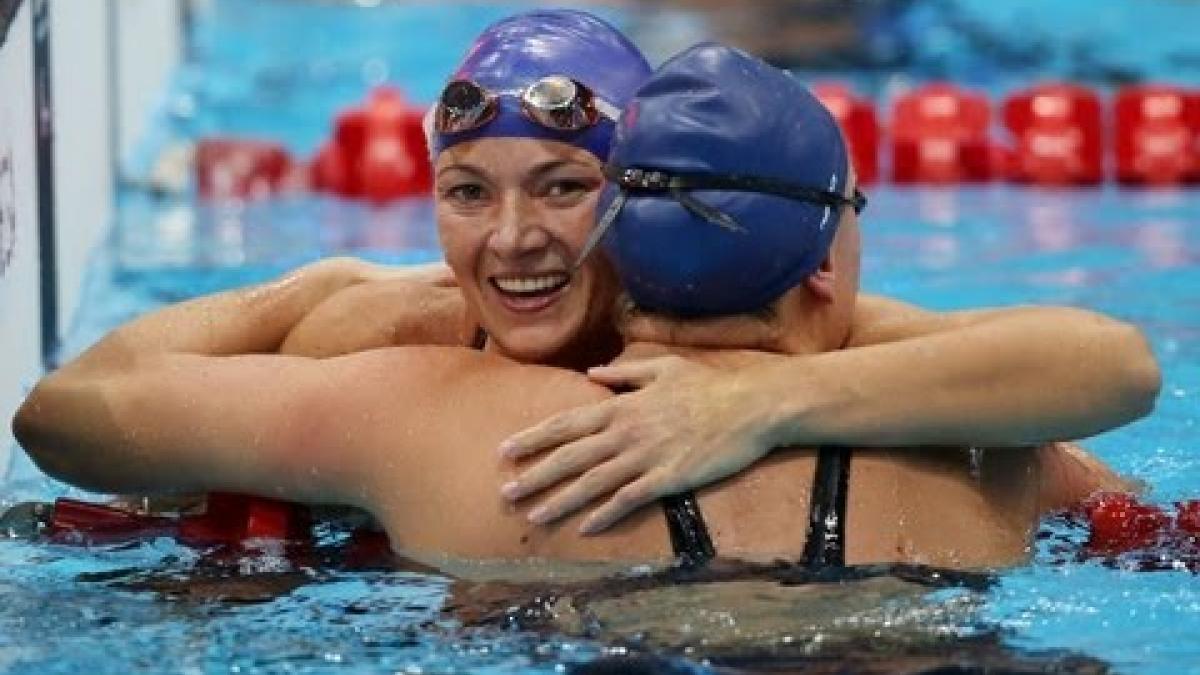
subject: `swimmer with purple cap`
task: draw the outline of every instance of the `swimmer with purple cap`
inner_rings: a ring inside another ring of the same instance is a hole
[[[486,30],[447,85],[428,119],[435,160],[438,223],[452,282],[347,259],[321,261],[273,283],[179,303],[128,323],[39,383],[13,422],[19,441],[48,473],[85,487],[113,492],[223,490],[362,506],[379,516],[399,549],[491,556],[619,557],[624,551],[667,552],[657,510],[637,507],[732,474],[735,485],[782,461],[777,446],[1025,445],[1095,432],[1146,412],[1157,388],[1157,370],[1135,328],[1076,310],[1021,309],[939,315],[867,295],[836,306],[846,322],[833,352],[755,351],[735,367],[719,368],[685,355],[607,364],[625,348],[617,326],[620,285],[606,254],[584,255],[604,189],[613,227],[651,203],[677,210],[732,235],[751,231],[761,199],[742,205],[726,184],[666,184],[664,193],[637,196],[658,184],[617,173],[608,188],[604,168],[610,138],[646,114],[643,102],[617,128],[614,111],[655,84],[637,48],[607,24],[583,12],[549,11],[518,15]],[[756,175],[749,164],[738,170],[783,185],[780,196],[755,183],[807,223],[812,212],[852,214],[856,201],[841,170],[831,184],[799,182],[800,173]],[[798,272],[771,266],[790,259],[782,255],[772,265],[678,293],[706,292],[723,312],[749,273],[775,290]],[[758,154],[747,120],[730,119],[692,140],[662,118],[663,135]],[[648,287],[674,298],[660,286],[692,262],[685,243],[674,242],[665,277],[630,282],[635,302]],[[664,325],[640,314],[621,324],[630,341],[663,343]],[[673,179],[704,173],[699,146],[676,148]],[[762,517],[803,518],[796,491]],[[688,344],[723,348],[736,334],[722,331]],[[607,501],[586,523],[578,509],[598,499]],[[685,338],[697,324],[671,324],[666,333]],[[802,331],[780,337],[780,345],[809,340]],[[1010,462],[1021,453],[1000,449],[987,456]],[[648,549],[620,537],[642,531]],[[576,529],[597,532],[615,524],[600,537],[578,538]],[[911,462],[931,461],[929,451],[914,449]],[[524,496],[549,493],[535,508]],[[569,527],[536,527],[561,518]],[[815,200],[787,192],[799,185]],[[611,386],[635,391],[614,397]]]

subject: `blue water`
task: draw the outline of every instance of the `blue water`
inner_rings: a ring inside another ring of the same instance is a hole
[[[15,540],[0,542],[0,671],[21,673],[234,672],[551,672],[614,650],[598,642],[496,629],[461,630],[439,612],[450,582],[440,577],[398,572],[357,572],[265,554],[240,561],[242,572],[282,572],[303,575],[310,583],[262,602],[234,603],[180,598],[118,585],[139,575],[181,578],[204,566],[196,553],[164,539],[134,546],[86,549]],[[998,185],[963,188],[873,188],[864,224],[864,287],[938,310],[1025,303],[1069,304],[1101,311],[1134,322],[1146,332],[1163,367],[1164,387],[1154,415],[1085,443],[1118,470],[1148,483],[1150,499],[1164,504],[1200,493],[1200,462],[1196,459],[1200,366],[1200,190],[1042,189]],[[276,138],[304,156],[328,133],[328,117],[383,79],[401,84],[414,100],[428,100],[475,31],[512,8],[504,5],[389,4],[336,7],[323,3],[225,0],[197,18],[190,64],[181,69],[156,112],[155,131],[125,169],[133,177],[145,176],[153,157],[172,142],[212,132]],[[398,264],[437,259],[437,244],[428,203],[417,201],[376,209],[320,197],[294,197],[241,206],[197,207],[187,195],[155,199],[133,190],[123,193],[111,244],[98,254],[89,275],[84,308],[63,349],[74,354],[114,325],[166,302],[272,277],[295,264],[344,252]],[[1200,672],[1200,582],[1187,570],[1140,572],[1130,566],[1063,560],[1050,539],[1041,544],[1032,564],[1005,572],[967,623],[949,623],[946,630],[1000,629],[1011,646],[1029,650],[1066,649],[1103,659],[1122,672],[1159,673]],[[918,3],[918,11],[893,19],[901,27],[944,25],[946,6],[1019,42],[1011,21],[1035,3],[1014,4],[1008,13],[982,0],[960,3]],[[1106,58],[1152,76],[1176,73],[1186,47],[1172,40],[1133,44],[1129,37]],[[984,80],[996,66],[956,43],[933,43],[914,62]],[[66,491],[25,465],[2,491],[6,502],[53,497]],[[1126,17],[1133,6],[1164,26],[1193,16],[1197,5],[1165,1],[1150,3],[1113,2]],[[1065,3],[1043,16],[1044,30],[1073,21],[1096,26],[1110,17]],[[684,15],[658,18],[682,39],[703,30],[703,20]],[[1070,59],[1047,57],[1044,72],[1070,71]],[[622,25],[639,26],[612,10],[609,16]]]

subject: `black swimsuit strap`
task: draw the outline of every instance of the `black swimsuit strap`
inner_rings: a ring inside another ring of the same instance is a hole
[[[847,492],[851,454],[848,448],[834,446],[822,446],[819,451],[811,498],[808,529],[803,560],[808,567],[814,568],[845,565],[845,535]]]
[[[677,559],[677,567],[686,568],[700,567],[715,557],[715,550],[694,493],[689,491],[680,494],[667,496],[660,500],[664,511],[673,549]],[[472,340],[471,347],[476,350],[484,350],[488,337],[486,331],[481,327],[477,327]]]
[[[675,495],[665,496],[661,501],[678,567],[689,568],[700,567],[715,557],[715,550],[694,493],[689,491]]]

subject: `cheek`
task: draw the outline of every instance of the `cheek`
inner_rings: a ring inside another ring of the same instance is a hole
[[[469,271],[482,246],[484,231],[473,220],[443,213],[439,211],[437,215],[439,240],[447,263],[460,276],[463,271]]]

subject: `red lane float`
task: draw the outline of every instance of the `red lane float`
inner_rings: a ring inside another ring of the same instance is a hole
[[[1009,178],[1017,181],[1041,184],[1082,185],[1100,183],[1104,174],[1101,99],[1094,91],[1076,84],[1047,83],[1009,95],[1003,105],[1004,124],[1012,135],[1015,144]]]
[[[1200,94],[1192,94],[1180,88],[1164,85],[1128,86],[1117,92],[1115,106],[1115,143],[1117,180],[1127,184],[1172,184],[1200,180]]]
[[[1089,554],[1109,556],[1149,550],[1172,553],[1182,557],[1191,557],[1200,553],[1198,542],[1200,535],[1200,499],[1176,503],[1174,515],[1159,506],[1140,503],[1134,495],[1127,493],[1101,493],[1090,498],[1081,507],[1090,527],[1090,532],[1086,547]]]
[[[893,179],[899,183],[952,183],[1002,179],[1046,185],[1092,185],[1105,179],[1104,103],[1096,92],[1078,84],[1048,83],[1013,93],[1003,101],[1001,118],[1012,139],[1011,148],[992,139],[992,109],[986,95],[945,82],[921,86],[896,100],[888,130]],[[242,200],[267,197],[292,190],[311,189],[381,205],[393,200],[429,194],[432,188],[432,171],[422,125],[424,110],[407,102],[396,88],[380,87],[371,92],[364,103],[341,111],[335,118],[331,137],[321,146],[310,165],[294,160],[279,143],[235,138],[203,138],[196,146],[195,173],[198,196],[207,200]],[[1145,85],[1120,89],[1114,100],[1113,139],[1115,176],[1125,184],[1175,184],[1200,181],[1200,92],[1167,85]],[[844,133],[860,182],[872,182],[880,177],[881,126],[872,102],[841,83],[818,83],[812,91],[834,115]]]
[[[399,198],[427,194],[432,190],[432,171],[422,125],[424,111],[407,103],[397,89],[382,87],[371,92],[365,105],[343,111],[336,118],[333,137],[320,148],[312,164],[311,172],[313,188],[353,199],[364,199],[376,204],[382,204]]]
[[[825,82],[815,85],[812,89],[814,94],[830,112],[837,121],[848,143],[851,160],[860,183],[872,183],[879,177],[878,161],[879,129],[875,108],[869,100],[858,96],[847,86],[840,83]]]
[[[311,519],[307,508],[298,504],[251,496],[218,492],[208,494],[205,513],[176,518],[141,514],[110,506],[66,498],[56,500],[48,529],[50,538],[61,543],[90,544],[112,544],[158,537],[172,537],[188,546],[239,546],[255,540],[306,541],[311,537]]]
[[[995,153],[989,140],[990,106],[983,94],[945,83],[937,83],[921,87],[899,98],[895,103],[891,127],[892,165],[893,180],[900,183],[921,182],[946,183],[987,180],[995,174]]]
[[[268,141],[227,137],[214,137],[199,140],[196,145],[193,165],[197,190],[201,199],[220,201],[239,201],[265,198],[292,188],[300,189],[304,187],[303,173],[296,174],[297,167],[291,156],[281,144]]]

